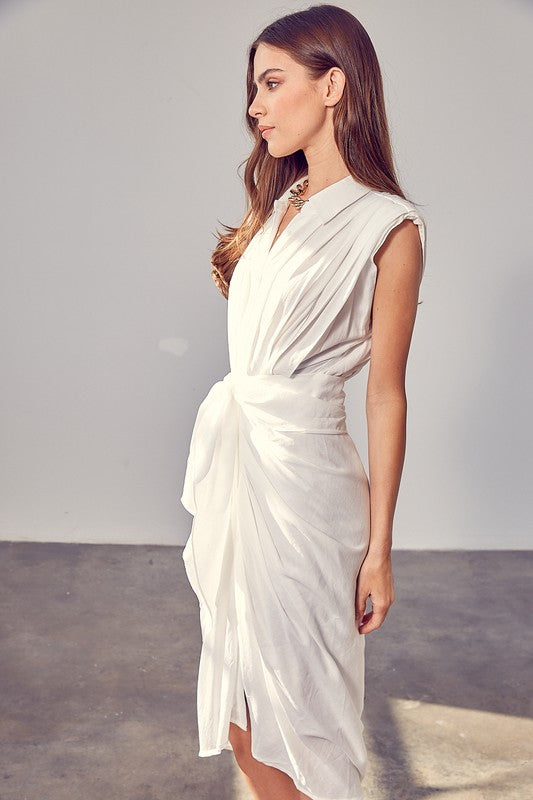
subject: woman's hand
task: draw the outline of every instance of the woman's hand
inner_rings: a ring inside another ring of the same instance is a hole
[[[391,605],[394,601],[394,590],[391,555],[376,555],[368,553],[360,568],[356,584],[355,607],[355,619],[359,634],[368,634],[381,626]],[[372,610],[365,615],[366,602],[369,595],[372,603]]]

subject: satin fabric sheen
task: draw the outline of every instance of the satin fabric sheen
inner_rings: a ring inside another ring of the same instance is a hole
[[[373,257],[391,230],[406,218],[418,224],[425,270],[427,226],[414,205],[394,195],[371,190],[349,176],[312,196],[273,244],[280,221],[286,209],[289,189],[276,201],[269,219],[250,243],[234,270],[228,296],[228,334],[230,372],[212,386],[198,409],[189,448],[181,502],[194,518],[183,556],[187,577],[198,599],[202,638],[197,690],[199,756],[211,756],[232,748],[228,737],[230,720],[246,730],[245,693],[250,711],[253,757],[290,774],[297,788],[315,800],[361,800],[368,758],[363,733],[365,636],[357,633],[354,612],[356,577],[367,550],[370,533],[369,479],[346,425],[344,384],[370,359],[371,338],[370,314],[377,273]]]

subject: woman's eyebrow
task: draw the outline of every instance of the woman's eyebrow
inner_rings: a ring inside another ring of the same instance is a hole
[[[262,72],[258,78],[257,82],[254,81],[254,83],[262,83],[263,81],[269,73],[274,72],[282,72],[286,71],[280,68],[269,68]]]

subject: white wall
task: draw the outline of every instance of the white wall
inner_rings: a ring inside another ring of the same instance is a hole
[[[192,519],[179,503],[187,450],[197,407],[214,381],[227,373],[226,304],[211,279],[209,259],[219,221],[236,224],[244,211],[244,193],[236,169],[251,149],[244,126],[245,49],[262,27],[276,17],[310,4],[239,0],[227,6],[143,0],[43,0],[0,2],[0,103],[1,413],[0,537],[9,540],[184,544]],[[532,461],[531,294],[533,275],[530,240],[532,123],[529,52],[533,31],[533,5],[520,0],[407,0],[340,3],[361,19],[375,44],[382,67],[400,181],[428,220],[428,260],[408,368],[408,445],[393,539],[397,548],[522,548],[530,546]],[[366,463],[365,370],[346,385],[349,428]]]

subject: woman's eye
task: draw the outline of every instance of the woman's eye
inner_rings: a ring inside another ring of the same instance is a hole
[[[277,86],[278,84],[279,86],[279,82],[272,80],[266,82],[266,85],[270,87],[272,83],[273,84]]]

